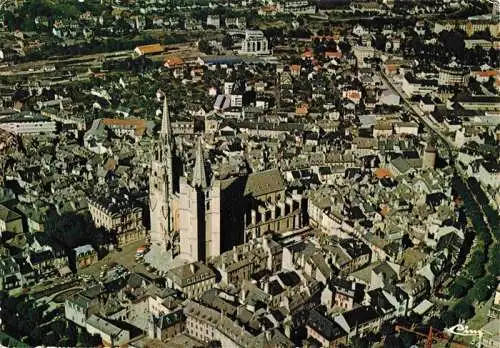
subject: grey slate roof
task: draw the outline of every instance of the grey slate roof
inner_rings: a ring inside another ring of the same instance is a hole
[[[19,219],[21,219],[21,216],[17,213],[13,211],[5,206],[1,204],[0,205],[0,220],[7,222],[13,221]]]
[[[313,309],[310,313],[307,321],[307,325],[313,329],[326,339],[330,341],[337,339],[346,335],[346,332],[336,323],[332,320],[328,319],[317,311]]]

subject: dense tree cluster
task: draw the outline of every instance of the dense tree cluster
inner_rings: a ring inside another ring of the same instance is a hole
[[[456,278],[449,289],[450,294],[460,301],[443,313],[441,320],[448,326],[454,325],[461,319],[470,319],[474,314],[473,302],[485,302],[491,297],[496,285],[496,278],[500,273],[500,245],[497,240],[499,233],[499,217],[495,210],[490,206],[486,195],[475,178],[469,178],[466,182],[458,176],[454,176],[453,185],[454,194],[462,199],[466,215],[470,219],[477,238],[476,245],[462,274]]]
[[[4,22],[8,29],[12,31],[19,29],[26,31],[33,31],[42,29],[35,25],[35,17],[47,17],[49,26],[45,27],[49,31],[54,21],[59,18],[77,18],[84,12],[89,11],[95,14],[100,14],[105,8],[98,2],[88,1],[84,2],[72,1],[66,1],[33,0],[29,1],[24,1],[22,7],[17,11],[16,15],[10,12],[5,12],[4,17]]]
[[[91,347],[99,345],[101,341],[100,337],[95,335],[91,335],[84,329],[78,329],[75,323],[62,319],[60,310],[56,309],[47,312],[48,305],[44,304],[38,304],[24,296],[17,297],[9,296],[6,292],[0,291],[0,315],[1,321],[5,326],[5,331],[15,338],[33,346],[44,345],[48,346]]]
[[[422,66],[429,71],[434,63],[445,63],[455,59],[458,63],[471,66],[476,66],[484,64],[488,64],[492,66],[498,66],[499,58],[498,51],[493,48],[487,50],[477,45],[473,48],[466,48],[465,41],[467,37],[465,32],[461,30],[453,30],[449,31],[445,30],[436,35],[436,41],[427,40],[423,37],[413,35],[404,40],[402,46],[405,58],[417,58]],[[490,36],[488,31],[476,33],[473,37],[486,37]]]

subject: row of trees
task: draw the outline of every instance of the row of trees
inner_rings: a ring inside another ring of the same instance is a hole
[[[487,198],[480,186],[474,178],[469,178],[466,183],[457,174],[453,180],[453,190],[463,201],[463,207],[472,224],[477,237],[476,244],[463,273],[456,277],[449,290],[450,294],[461,300],[442,315],[442,320],[448,325],[454,325],[460,319],[470,319],[474,314],[474,303],[487,301],[491,297],[496,285],[496,276],[500,275],[500,244],[493,242],[492,237],[498,238],[499,221],[497,213],[489,206]],[[484,220],[483,209],[486,216]]]

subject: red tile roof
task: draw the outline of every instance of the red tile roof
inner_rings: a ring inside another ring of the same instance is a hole
[[[173,68],[176,67],[180,67],[184,65],[184,63],[183,59],[177,56],[175,56],[167,58],[164,64],[165,67]]]

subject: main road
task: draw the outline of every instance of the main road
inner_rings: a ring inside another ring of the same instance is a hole
[[[435,123],[430,120],[419,107],[413,104],[408,99],[405,93],[399,87],[395,85],[391,78],[386,75],[382,70],[380,74],[382,78],[386,83],[393,91],[399,95],[404,104],[408,109],[413,117],[417,122],[422,123],[434,134],[440,138],[446,146],[451,160],[453,159],[453,151],[456,150],[456,146],[450,138],[444,134],[442,132]]]

